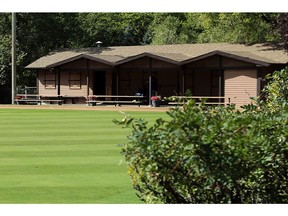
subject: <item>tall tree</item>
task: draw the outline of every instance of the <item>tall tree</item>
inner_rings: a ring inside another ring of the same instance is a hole
[[[195,43],[196,39],[196,35],[199,31],[195,23],[196,23],[194,19],[191,23],[192,14],[178,13],[157,13],[153,14],[154,18],[150,25],[148,30],[146,34],[147,41],[153,44],[168,44],[191,43]]]
[[[288,49],[288,13],[283,13],[278,16],[277,17],[276,22],[274,19],[274,22],[272,26],[276,29],[279,34],[281,39],[279,39],[283,42],[283,46],[287,51]]]
[[[198,37],[198,42],[221,42],[244,43],[254,43],[265,42],[270,41],[275,39],[271,31],[271,26],[260,17],[259,14],[245,13],[204,13],[199,15],[197,19],[200,27],[203,29],[202,33]]]
[[[31,73],[31,72],[24,69],[26,65],[40,57],[47,54],[50,51],[57,48],[67,48],[81,46],[78,42],[81,35],[81,30],[77,22],[77,18],[78,14],[74,13],[18,13],[17,16],[17,39],[19,46],[21,50],[25,55],[22,64],[18,64],[19,69],[18,70],[19,77],[21,77],[21,82],[19,82],[19,85],[30,85],[35,86],[35,73]]]
[[[79,22],[84,32],[83,39],[81,43],[85,46],[96,46],[96,42],[100,40],[103,42],[104,46],[127,45],[135,45],[143,43],[143,37],[150,22],[152,17],[149,13],[88,13],[84,13],[79,15]]]
[[[11,48],[12,44],[11,27],[11,23],[12,19],[11,14],[7,13],[3,14],[0,14],[0,85],[10,87],[11,85]],[[17,50],[16,49],[17,55],[17,60],[16,58],[17,65],[22,65],[23,63],[23,58],[25,57],[25,53],[19,46],[19,42],[16,44]]]

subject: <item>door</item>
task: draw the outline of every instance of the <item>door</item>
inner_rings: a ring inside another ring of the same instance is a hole
[[[94,72],[94,79],[93,83],[94,85],[93,94],[96,95],[105,95],[106,93],[106,88],[105,90],[106,84],[106,75],[105,71],[98,71]]]

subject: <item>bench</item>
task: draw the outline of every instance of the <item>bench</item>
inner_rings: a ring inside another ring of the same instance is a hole
[[[105,100],[106,101],[100,100],[89,100],[91,101],[87,101],[85,102],[89,105],[87,106],[91,105],[95,105],[108,104],[114,104],[116,106],[121,106],[121,104],[137,104],[140,108],[141,102],[142,101],[113,101],[109,100],[111,101]]]
[[[104,104],[113,104],[116,106],[120,106],[123,104],[135,104],[139,106],[139,108],[142,103],[143,105],[143,99],[146,97],[142,96],[137,96],[119,95],[89,95],[87,98],[86,103],[89,107],[90,105],[94,106]],[[107,100],[108,99],[110,100]],[[120,99],[122,100],[119,100]]]
[[[27,99],[23,98],[25,99],[15,99],[15,101],[18,105],[23,104],[36,103],[40,105],[42,105],[42,103],[49,102],[51,104],[53,102],[57,103],[58,105],[62,105],[63,101],[64,100],[60,100],[52,99],[51,100],[45,99]]]
[[[16,96],[14,100],[16,103],[17,104],[37,104],[42,105],[42,103],[49,102],[50,104],[53,103],[58,103],[56,104],[61,105],[63,104],[63,100],[61,99],[44,99],[48,97],[46,96],[45,95],[43,99],[40,95],[39,95],[21,94],[16,95]],[[58,96],[53,96],[54,98],[58,98]]]

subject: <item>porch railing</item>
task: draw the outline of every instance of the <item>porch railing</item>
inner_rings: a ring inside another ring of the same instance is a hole
[[[202,100],[204,100],[206,105],[225,105],[225,98],[224,96],[172,96],[167,99],[168,100],[168,104],[172,105],[176,105],[178,104],[182,105],[186,103],[187,103],[187,101],[191,99],[195,100],[196,104],[198,104],[202,103]],[[230,104],[230,100],[228,98],[228,103],[226,102],[228,104]]]

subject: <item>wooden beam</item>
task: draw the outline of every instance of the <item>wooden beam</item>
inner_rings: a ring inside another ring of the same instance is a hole
[[[151,104],[152,90],[152,58],[149,58],[149,98],[148,100],[150,106]]]
[[[182,95],[185,95],[185,79],[186,73],[185,66],[180,66],[180,71],[182,74]]]
[[[61,94],[61,78],[60,69],[61,68],[57,67],[57,77],[58,75],[57,84],[57,93],[59,97]]]
[[[87,89],[87,99],[90,93],[89,91],[90,87],[90,72],[89,67],[90,67],[89,63],[89,59],[87,59],[86,62],[86,70],[87,76],[86,74]]]
[[[262,85],[261,87],[262,77],[262,66],[258,66],[257,64],[257,97],[260,96]]]

